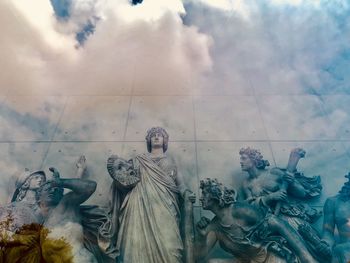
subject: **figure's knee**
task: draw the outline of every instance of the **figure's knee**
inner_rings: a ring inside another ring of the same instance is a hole
[[[274,215],[270,215],[272,216],[269,216],[267,220],[268,224],[269,225],[271,229],[278,229],[282,227],[284,227],[285,223],[284,225],[283,221],[276,216]]]

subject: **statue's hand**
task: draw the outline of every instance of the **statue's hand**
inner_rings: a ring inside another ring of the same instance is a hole
[[[206,236],[208,232],[208,227],[210,223],[210,219],[209,219],[205,217],[201,217],[200,221],[196,224],[196,228],[198,233],[202,236]]]
[[[59,172],[56,168],[52,167],[49,168],[49,169],[52,173],[52,175],[55,180],[60,178],[60,176]]]
[[[184,194],[184,200],[188,200],[192,203],[195,203],[196,201],[196,194],[193,192],[189,190],[186,190]]]
[[[306,151],[304,149],[300,148],[294,148],[293,150],[292,148],[290,155],[290,159],[297,160],[298,160],[305,157],[306,153]]]
[[[293,174],[286,172],[285,174],[284,172],[283,179],[289,184],[293,183],[295,179]]]
[[[83,155],[81,155],[78,160],[76,164],[76,167],[79,169],[85,170],[87,166],[86,163],[86,157]]]
[[[287,192],[284,190],[280,190],[275,192],[274,192],[268,195],[268,200],[270,201],[274,200],[275,201],[286,201],[287,197]]]
[[[56,187],[60,186],[61,181],[59,172],[56,168],[52,167],[49,168],[49,169],[53,174],[52,173],[53,179],[50,183],[52,187]]]

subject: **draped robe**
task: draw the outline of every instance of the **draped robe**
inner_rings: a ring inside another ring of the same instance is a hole
[[[150,154],[143,154],[137,156],[134,160],[134,167],[139,171],[140,180],[136,185],[126,196],[121,206],[119,216],[119,229],[117,242],[118,262],[123,263],[178,263],[182,262],[182,251],[183,247],[179,227],[180,214],[179,210],[178,197],[179,191],[175,181],[176,175],[176,167],[166,155],[156,159],[151,158]]]

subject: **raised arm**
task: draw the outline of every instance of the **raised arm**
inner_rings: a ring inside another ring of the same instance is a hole
[[[76,174],[76,178],[82,178],[87,166],[86,163],[86,157],[83,155],[81,155],[78,160],[76,164],[77,169]]]
[[[286,168],[288,172],[293,173],[295,172],[298,164],[300,160],[300,159],[304,158],[306,153],[304,149],[300,148],[294,148],[293,150],[292,148],[289,158],[288,163]]]
[[[216,243],[217,242],[217,238],[215,232],[210,230],[210,221],[207,217],[202,217],[200,221],[197,223],[196,228],[197,236],[197,240],[195,248],[196,254],[195,256],[197,260],[197,262],[204,262],[205,259]]]
[[[297,170],[297,166],[300,160],[300,159],[304,158],[306,153],[304,149],[300,148],[295,148],[291,150],[291,151],[286,169],[286,171],[283,179],[287,182],[288,186],[287,187],[289,192],[294,196],[300,198],[304,198],[307,194],[304,187],[294,178],[294,174]]]
[[[57,169],[53,168],[50,168],[50,171],[53,172],[54,181],[51,182],[51,186],[54,187],[59,187],[72,190],[70,192],[66,194],[65,194],[60,203],[64,204],[63,203],[71,205],[78,205],[84,202],[95,192],[96,188],[97,185],[95,181],[82,179],[64,179],[60,178]]]
[[[335,200],[332,198],[328,198],[325,203],[324,208],[324,212],[323,231],[322,238],[332,247],[334,244],[334,238],[335,222],[335,218],[334,214],[335,210]]]

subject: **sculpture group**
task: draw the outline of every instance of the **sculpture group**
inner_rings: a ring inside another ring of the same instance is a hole
[[[44,171],[26,171],[17,179],[15,191],[10,203],[0,207],[0,262],[70,262],[151,263],[240,262],[262,263],[283,262],[289,263],[334,262],[346,263],[350,261],[350,173],[346,177],[349,181],[345,183],[338,195],[327,199],[324,206],[324,215],[323,230],[320,234],[314,227],[314,223],[321,218],[322,211],[308,205],[308,201],[322,195],[321,176],[308,177],[297,170],[298,161],[305,156],[305,150],[298,148],[292,150],[286,168],[269,168],[269,163],[258,150],[251,148],[243,148],[239,151],[241,170],[248,173],[241,190],[222,185],[217,178],[208,178],[200,182],[202,208],[213,213],[213,220],[203,217],[196,223],[193,219],[193,204],[196,199],[195,194],[185,185],[185,181],[172,158],[166,154],[168,148],[169,136],[163,128],[155,127],[147,131],[146,140],[147,152],[128,160],[113,154],[107,161],[107,171],[113,180],[108,194],[109,202],[106,206],[81,205],[96,191],[96,182],[81,178],[87,166],[85,157],[79,157],[74,178],[61,178],[58,169],[50,168],[52,179],[48,180]],[[207,259],[216,242],[224,250],[233,256],[229,259]]]

